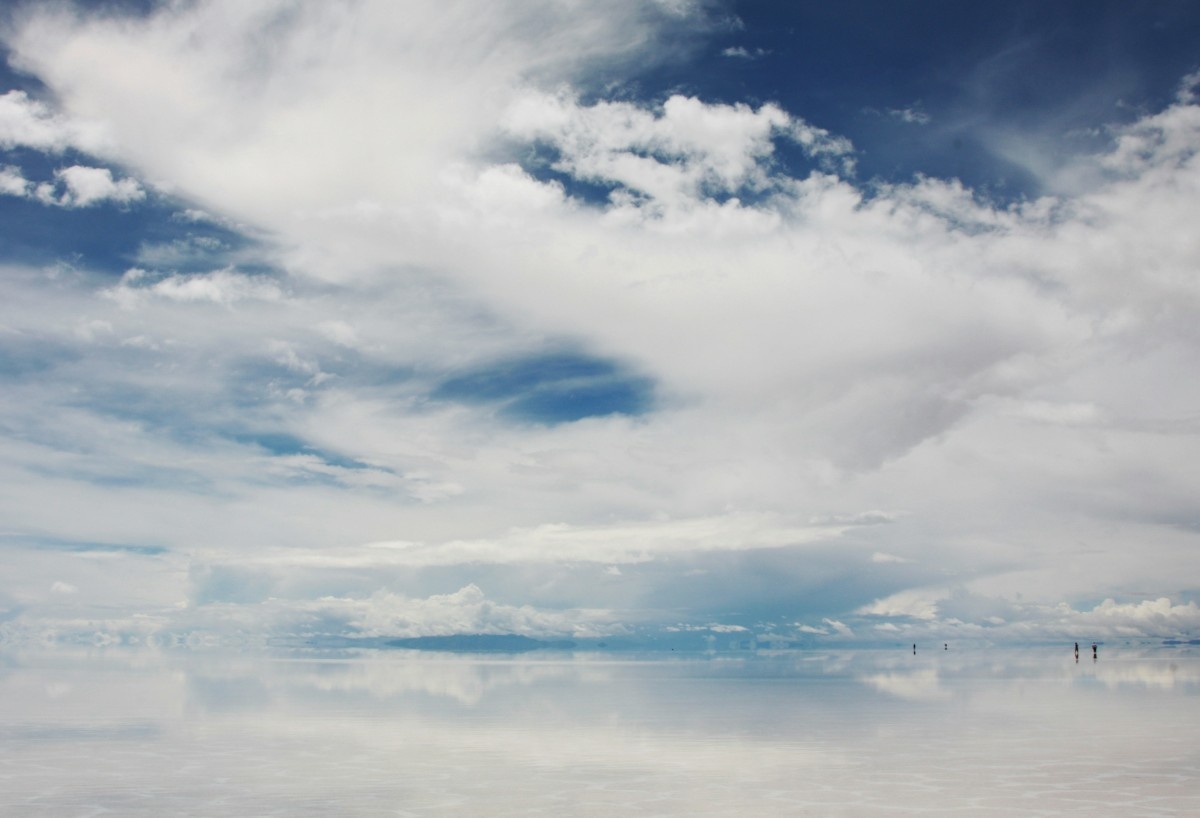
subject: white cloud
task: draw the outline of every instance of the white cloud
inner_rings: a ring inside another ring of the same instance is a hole
[[[743,633],[749,630],[743,626],[714,623],[710,623],[705,627],[710,631],[714,633],[720,633],[724,634],[733,633]]]
[[[931,701],[949,697],[949,692],[941,687],[939,673],[934,667],[910,672],[896,672],[865,675],[859,679],[882,692],[895,697],[912,701]]]
[[[280,275],[248,275],[232,267],[196,275],[133,270],[115,286],[75,271],[12,273],[0,317],[31,370],[57,368],[56,377],[18,380],[0,401],[6,428],[0,514],[23,530],[166,543],[200,559],[238,554],[253,564],[326,569],[341,582],[358,571],[443,568],[465,587],[469,565],[533,566],[542,578],[568,563],[622,568],[621,581],[602,583],[614,606],[642,609],[654,595],[630,566],[677,567],[687,580],[714,574],[671,562],[693,554],[727,556],[728,587],[755,587],[737,568],[750,555],[795,559],[818,577],[849,575],[846,609],[922,627],[1037,629],[1060,599],[1127,598],[1128,588],[1175,596],[1194,561],[1200,388],[1195,380],[1200,122],[1191,93],[1115,133],[1114,149],[1076,161],[1090,170],[1071,194],[1000,206],[959,183],[933,179],[867,188],[847,174],[850,144],[774,104],[722,104],[678,94],[658,105],[599,95],[584,69],[670,52],[671,25],[637,4],[433,3],[286,4],[204,0],[125,22],[39,7],[10,36],[17,64],[43,78],[63,102],[63,116],[8,94],[7,132],[52,149],[71,121],[99,120],[113,136],[102,157],[198,202],[213,218],[271,238],[261,252]],[[567,347],[654,383],[654,411],[555,425],[513,424],[491,403],[431,399],[450,375]],[[43,195],[65,205],[135,198],[143,189],[98,168],[76,168]],[[313,455],[266,457],[231,432],[290,435],[315,447]],[[792,140],[824,170],[790,178],[775,161],[777,146]],[[9,195],[35,195],[18,168],[0,176]],[[931,582],[1007,603],[992,605],[922,588]],[[858,625],[848,612],[828,611],[827,634]],[[117,471],[146,487],[114,489],[97,478]],[[604,202],[576,195],[586,182],[616,191]],[[1100,621],[1134,623],[1152,612],[1141,609]],[[915,580],[914,565],[939,572]],[[1187,623],[1186,609],[1162,621]]]
[[[364,201],[421,204],[437,193],[443,169],[475,151],[518,87],[528,82],[571,80],[587,69],[669,58],[681,49],[670,33],[697,20],[701,8],[656,13],[639,0],[615,0],[601,9],[576,2],[503,0],[486,4],[413,0],[400,15],[388,0],[364,0],[349,6],[271,1],[248,6],[236,0],[208,0],[185,7],[164,8],[140,20],[94,17],[55,7],[29,13],[13,39],[15,64],[46,79],[79,119],[99,119],[112,129],[114,150],[152,179],[166,179],[204,203],[220,203],[224,211],[258,224],[284,200],[291,215]],[[227,196],[234,187],[241,203],[231,210]]]
[[[604,562],[636,562],[666,553],[679,552],[693,553],[710,550],[740,550],[792,546],[826,539],[837,532],[785,524],[779,519],[764,518],[759,515],[731,515],[715,517],[583,528],[559,524],[548,524],[532,529],[514,531],[507,543],[496,544],[507,553],[510,547],[521,543],[543,554],[566,554]]]
[[[318,328],[327,339],[341,346],[351,348],[358,346],[359,342],[356,331],[349,323],[338,320],[329,320],[321,323]]]
[[[268,343],[269,354],[275,362],[288,369],[301,374],[315,377],[321,375],[319,364],[312,360],[304,358],[299,354],[295,345],[290,342],[272,339]]]
[[[845,637],[853,637],[854,633],[852,629],[843,622],[828,618],[826,618],[822,621],[834,632],[840,636]]]
[[[136,258],[137,263],[142,266],[161,269],[177,268],[214,259],[220,259],[231,251],[228,245],[218,239],[207,236],[189,236],[185,238],[173,239],[167,242],[144,242],[140,244]]]
[[[1016,416],[1044,423],[1070,425],[1088,425],[1096,423],[1102,419],[1104,413],[1093,403],[1053,403],[1041,401],[1024,401],[1015,406],[1013,410]]]
[[[962,591],[925,589],[905,591],[874,602],[855,612],[868,617],[891,617],[901,622],[879,622],[874,628],[919,639],[967,638],[992,640],[997,642],[1060,639],[1067,641],[1139,640],[1186,638],[1200,627],[1200,611],[1195,602],[1176,603],[1166,597],[1132,603],[1120,603],[1107,599],[1091,608],[1078,609],[1063,601],[1053,606],[984,598]],[[1001,609],[1007,616],[987,615]]]
[[[173,274],[156,280],[143,268],[132,268],[123,275],[118,285],[105,291],[105,295],[127,308],[143,305],[150,296],[177,302],[207,302],[224,305],[229,305],[245,300],[280,301],[285,295],[277,282],[265,277],[247,275],[231,269],[216,270],[210,273],[189,275]]]
[[[850,152],[849,143],[790,116],[773,103],[753,109],[745,105],[709,104],[693,97],[671,96],[657,112],[629,102],[600,102],[585,107],[568,91],[556,94],[530,93],[515,101],[502,120],[507,132],[518,139],[547,142],[560,152],[555,167],[583,180],[619,185],[665,208],[692,207],[713,195],[763,191],[772,185],[764,163],[774,151],[773,139],[787,136],[815,155],[841,156]]]
[[[577,637],[607,636],[621,631],[620,627],[614,623],[610,612],[593,610],[545,611],[526,605],[505,605],[490,601],[479,587],[470,583],[456,592],[415,599],[381,591],[365,599],[321,599],[315,604],[319,610],[348,617],[348,624],[361,635],[403,638],[452,634],[517,634],[537,638],[572,636]]]
[[[103,201],[112,201],[124,204],[145,198],[145,192],[134,179],[115,180],[110,169],[76,165],[55,171],[55,177],[65,190],[55,195],[54,189],[46,185],[38,186],[38,197],[45,202],[65,207],[87,207]]]
[[[23,197],[28,195],[31,185],[29,181],[25,179],[20,169],[13,166],[6,166],[0,169],[0,194]]]
[[[526,219],[540,211],[546,211],[563,206],[565,198],[562,185],[556,182],[542,183],[532,177],[516,164],[506,164],[485,168],[472,178],[458,179],[453,173],[446,176],[452,185],[460,185],[467,200],[476,206],[480,212],[494,220],[498,217],[509,221]],[[465,169],[455,168],[460,174]]]
[[[561,562],[572,563],[591,562],[614,566],[646,562],[678,554],[783,548],[830,540],[841,534],[839,529],[790,525],[775,517],[745,514],[687,519],[580,526],[554,523],[515,529],[495,538],[433,542],[405,541],[375,541],[355,550],[343,549],[336,554],[300,554],[271,558],[304,565],[347,566],[394,565],[422,566]]]
[[[851,514],[830,515],[811,518],[810,522],[814,525],[855,526],[883,525],[895,522],[903,517],[902,513],[880,510],[870,510]]]
[[[1180,636],[1194,633],[1200,629],[1200,609],[1195,602],[1175,604],[1167,596],[1152,600],[1146,600],[1136,603],[1118,603],[1111,599],[1105,600],[1090,610],[1076,611],[1062,605],[1059,609],[1064,615],[1064,622],[1074,628],[1094,633],[1098,632],[1106,636]]]
[[[900,592],[883,599],[876,600],[870,604],[859,609],[856,613],[868,616],[903,617],[929,621],[936,618],[938,614],[938,601],[946,596],[947,592],[943,590],[914,589]]]
[[[100,153],[113,149],[105,128],[99,121],[78,119],[57,114],[46,103],[31,99],[25,91],[13,90],[0,96],[0,148],[9,149],[21,147],[56,153],[72,148],[91,153]],[[25,197],[32,196],[47,204],[65,207],[87,207],[100,202],[109,201],[125,204],[145,198],[145,192],[135,180],[128,178],[115,180],[110,169],[75,165],[55,170],[55,181],[36,184],[25,179],[20,169],[11,166],[0,169],[0,194]]]
[[[83,341],[90,342],[113,335],[113,326],[110,321],[102,320],[89,320],[91,321],[81,322],[75,329],[75,335]]]
[[[68,208],[88,207],[106,201],[126,204],[144,199],[146,195],[140,184],[131,178],[115,180],[110,169],[75,165],[55,171],[55,183],[45,182],[36,184],[26,179],[19,168],[12,166],[0,167],[0,195],[8,195],[35,198],[44,204]]]
[[[923,125],[927,125],[933,120],[929,114],[918,107],[906,107],[908,108],[892,109],[887,110],[888,115],[907,124]]]
[[[1114,150],[1103,157],[1102,164],[1106,169],[1124,175],[1142,174],[1153,171],[1155,176],[1190,166],[1194,167],[1197,150],[1197,135],[1200,131],[1200,105],[1184,100],[1160,113],[1142,119],[1119,132]]]
[[[1184,76],[1179,84],[1177,94],[1177,101],[1184,104],[1196,104],[1200,99],[1197,95],[1197,89],[1200,88],[1200,69]]]
[[[730,58],[750,60],[758,59],[771,53],[763,48],[748,49],[742,46],[731,46],[722,50],[721,55]]]
[[[60,152],[69,147],[75,147],[85,151],[94,152],[110,147],[103,126],[94,121],[77,120],[54,113],[47,104],[30,98],[25,91],[13,90],[0,96],[0,148],[27,147],[45,151]]]

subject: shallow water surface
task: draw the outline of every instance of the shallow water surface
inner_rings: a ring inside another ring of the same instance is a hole
[[[0,816],[520,816],[871,815],[1200,816],[1200,657],[1192,649],[1104,650],[1098,662],[1063,650],[795,652],[768,655],[646,656],[535,653],[518,656],[471,656],[398,651],[259,655],[111,649],[0,653]]]

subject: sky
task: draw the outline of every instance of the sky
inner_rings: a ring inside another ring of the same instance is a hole
[[[1191,638],[1200,633],[1200,8],[1191,2],[799,3],[723,0],[445,0],[17,2],[0,13],[0,641],[413,637],[457,633],[513,633],[542,638],[763,640],[789,644]]]

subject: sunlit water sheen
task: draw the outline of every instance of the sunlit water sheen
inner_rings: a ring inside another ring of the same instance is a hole
[[[1200,658],[1193,650],[1103,650],[1098,663],[1085,653],[1076,664],[1069,650],[798,652],[765,656],[583,655],[464,656],[402,652],[265,656],[113,650],[0,653],[0,816],[419,816],[969,815],[1200,816]]]

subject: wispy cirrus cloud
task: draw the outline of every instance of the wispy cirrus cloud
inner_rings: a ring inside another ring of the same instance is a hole
[[[749,49],[743,46],[731,46],[721,50],[721,55],[728,58],[751,60],[759,59],[768,55],[771,51],[761,48]]]
[[[220,304],[230,304],[247,299],[256,300],[277,301],[283,297],[283,291],[277,282],[269,278],[252,276],[229,269],[200,274],[155,276],[143,268],[131,268],[124,273],[118,285],[103,293],[124,307],[132,308],[148,297],[157,297],[179,302],[204,301]]]

